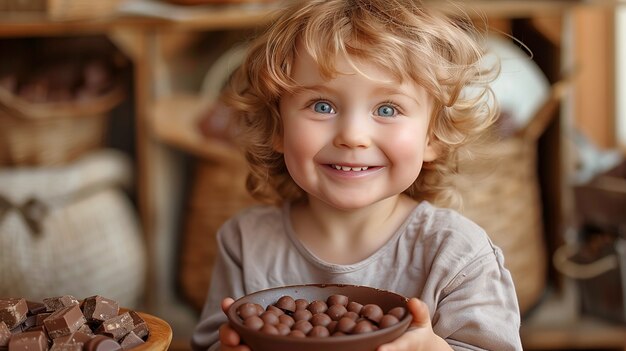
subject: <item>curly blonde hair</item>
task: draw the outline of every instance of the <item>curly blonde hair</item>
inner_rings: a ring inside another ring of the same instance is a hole
[[[233,76],[226,90],[225,99],[239,117],[238,134],[249,168],[246,186],[251,195],[261,201],[277,204],[283,201],[300,199],[306,195],[289,176],[282,154],[274,149],[275,139],[282,134],[282,123],[278,108],[281,95],[297,88],[290,76],[296,55],[296,45],[300,42],[317,63],[323,76],[331,78],[338,73],[334,66],[335,60],[340,54],[350,59],[365,59],[386,69],[399,81],[411,80],[425,88],[434,100],[429,135],[438,153],[437,160],[424,164],[419,177],[405,192],[413,198],[449,206],[459,200],[450,184],[450,175],[455,172],[457,154],[464,147],[478,140],[493,122],[497,114],[492,91],[488,86],[497,73],[497,67],[483,68],[480,62],[484,54],[478,31],[467,18],[453,18],[428,7],[418,0],[303,0],[293,2],[281,11],[266,31],[252,42],[245,60]],[[473,94],[466,94],[464,87],[471,87]]]

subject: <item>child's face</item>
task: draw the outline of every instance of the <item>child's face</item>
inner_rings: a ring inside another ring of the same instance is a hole
[[[367,77],[355,71],[345,59],[337,59],[336,66],[341,74],[330,80],[322,79],[316,64],[306,50],[300,50],[300,54],[295,61],[292,73],[293,79],[303,88],[296,93],[283,96],[279,105],[284,134],[276,143],[277,150],[282,152],[290,175],[298,185],[311,196],[334,207],[345,210],[361,208],[399,194],[408,188],[416,180],[424,161],[433,161],[437,155],[427,135],[432,99],[423,88],[410,82],[399,83],[387,72],[371,64],[363,63],[357,66]]]

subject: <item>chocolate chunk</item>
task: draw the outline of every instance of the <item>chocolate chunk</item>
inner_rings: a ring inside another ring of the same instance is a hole
[[[77,331],[70,334],[63,336],[54,339],[54,344],[69,343],[77,343],[84,344],[92,338],[92,335],[87,334],[79,331]]]
[[[123,350],[127,350],[139,345],[145,343],[144,340],[132,331],[129,333],[121,339],[120,344]]]
[[[117,351],[122,350],[121,345],[115,340],[106,336],[102,335],[97,335],[94,337],[85,344],[83,349],[86,351]]]
[[[31,301],[27,300],[26,302],[28,307],[28,314],[31,315],[36,315],[41,313],[46,312],[46,308],[44,304],[41,302]]]
[[[14,351],[44,351],[48,350],[48,339],[43,331],[31,331],[17,334],[12,336],[9,342],[9,350]]]
[[[111,337],[116,340],[120,340],[124,336],[134,329],[133,319],[130,315],[128,311],[124,313],[119,315],[108,319],[101,324],[96,330],[96,334],[102,334],[107,335]]]
[[[21,326],[23,331],[26,331],[35,326],[36,326],[37,315],[33,315],[32,316],[28,316],[24,322],[22,322]]]
[[[36,315],[35,326],[43,325],[45,319],[49,317],[52,313],[44,312],[45,313],[40,313]]]
[[[92,330],[88,325],[89,324],[84,324],[78,329],[78,333],[79,332],[86,334],[90,336],[94,336],[95,335]]]
[[[9,329],[4,321],[0,321],[0,347],[7,347],[10,339],[12,335]]]
[[[0,299],[0,321],[4,321],[7,327],[11,330],[17,327],[26,320],[28,311],[28,307],[25,298],[9,298],[7,299]]]
[[[53,339],[76,332],[80,327],[86,323],[86,320],[78,304],[64,307],[52,313],[49,317],[44,320],[44,325],[50,338]]]
[[[119,307],[118,303],[113,300],[97,295],[86,298],[83,303],[83,312],[88,322],[102,322],[113,317],[117,316],[119,312]]]
[[[75,297],[71,295],[64,295],[62,296],[52,297],[43,299],[43,303],[45,306],[47,312],[53,312],[63,308],[75,305],[79,305],[79,301]]]
[[[83,343],[57,343],[55,342],[52,346],[49,351],[82,351],[83,347]]]
[[[147,324],[147,323],[137,312],[133,311],[128,312],[132,318],[133,322],[133,330],[132,330],[138,337],[142,338],[146,338],[149,334],[149,328]]]

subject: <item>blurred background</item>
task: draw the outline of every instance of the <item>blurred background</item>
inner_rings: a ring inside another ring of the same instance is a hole
[[[244,192],[245,165],[231,142],[229,111],[216,100],[225,80],[241,60],[246,41],[271,21],[277,0],[0,0],[0,296],[22,296],[32,299],[69,294],[81,298],[99,294],[167,320],[174,332],[170,350],[185,350],[207,293],[215,249],[213,234],[226,218],[254,201]],[[455,182],[466,203],[463,212],[482,226],[502,249],[516,284],[522,315],[522,339],[526,350],[626,350],[626,4],[607,0],[467,0],[459,7],[433,0],[429,3],[446,11],[463,10],[489,31],[484,43],[491,59],[500,59],[503,72],[493,85],[501,107],[497,145],[489,147],[480,163],[461,159]]]

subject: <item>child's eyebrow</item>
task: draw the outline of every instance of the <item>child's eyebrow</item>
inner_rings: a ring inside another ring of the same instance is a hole
[[[294,87],[293,92],[294,94],[298,94],[306,91],[315,92],[334,92],[334,89],[331,88],[323,85],[309,85],[311,86],[303,85],[298,85]]]

